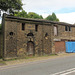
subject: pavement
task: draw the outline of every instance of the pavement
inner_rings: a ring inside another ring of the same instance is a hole
[[[0,59],[0,66],[4,66],[13,65],[25,63],[26,64],[30,63],[43,61],[51,59],[59,58],[67,56],[75,55],[75,53],[59,53],[58,55],[46,56],[37,57],[33,57],[28,59],[20,59],[7,61],[2,61],[4,60]]]

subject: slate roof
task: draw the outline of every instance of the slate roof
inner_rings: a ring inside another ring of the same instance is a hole
[[[28,21],[33,22],[46,23],[56,24],[61,25],[66,25],[71,26],[75,26],[75,25],[63,22],[59,22],[46,20],[42,19],[36,19],[28,18],[24,18],[12,16],[6,15],[6,17],[4,18],[15,20],[19,21],[17,20],[24,21]]]

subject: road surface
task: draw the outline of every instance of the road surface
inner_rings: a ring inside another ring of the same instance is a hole
[[[0,67],[0,75],[75,75],[75,55],[71,55],[71,56],[60,57],[46,60],[41,61],[37,62],[30,63],[26,64],[25,63],[17,65],[8,66]]]

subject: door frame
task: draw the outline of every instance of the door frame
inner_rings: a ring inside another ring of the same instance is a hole
[[[32,54],[34,57],[35,53],[35,45],[33,41],[28,41],[27,44],[27,54],[28,52],[28,43],[32,43],[33,45],[33,54]],[[29,54],[28,53],[28,55],[29,55]]]

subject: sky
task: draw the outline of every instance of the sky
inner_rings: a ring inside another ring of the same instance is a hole
[[[23,5],[24,3],[23,8],[26,12],[34,12],[38,14],[43,16],[44,18],[47,17],[47,16],[52,14],[52,12],[54,12],[61,22],[66,22],[72,24],[74,24],[75,22],[75,0],[23,0]]]
[[[23,4],[23,8],[27,13],[30,12],[34,12],[38,14],[43,16],[44,18],[48,16],[49,15],[50,15],[54,12],[60,21],[60,22],[64,22],[68,23],[73,24],[75,23],[75,0],[22,0],[22,1],[24,5]],[[1,17],[0,19],[1,21]]]

